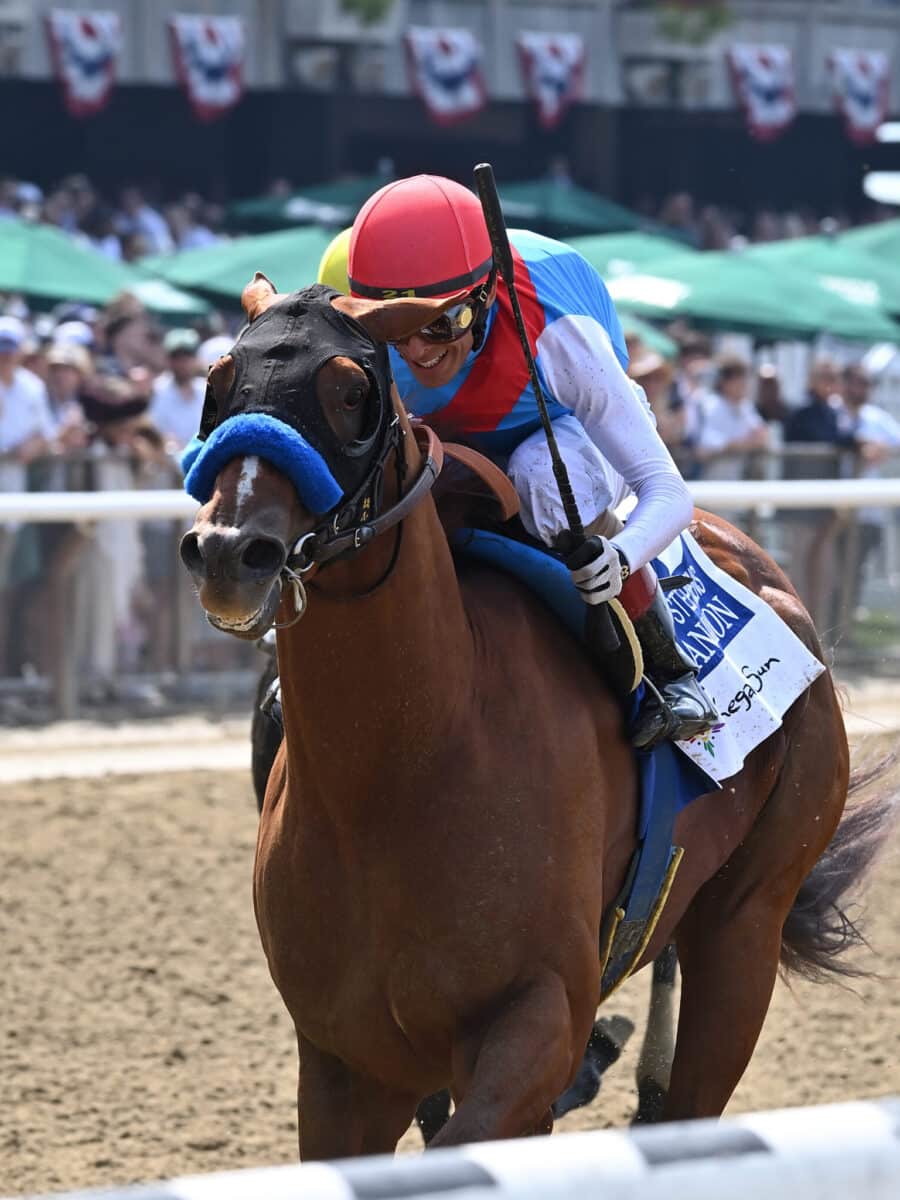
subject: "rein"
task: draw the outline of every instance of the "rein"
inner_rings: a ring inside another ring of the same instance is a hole
[[[401,453],[405,432],[396,415],[390,426],[391,435],[387,438],[372,471],[357,492],[326,522],[300,537],[293,547],[281,572],[282,586],[292,588],[295,614],[290,621],[279,624],[275,628],[288,628],[299,620],[308,605],[304,578],[314,570],[340,557],[347,557],[362,550],[381,534],[399,525],[431,490],[443,466],[443,447],[433,430],[424,425],[413,426],[413,434],[424,458],[420,472],[409,490],[401,495],[397,502],[370,519],[357,519],[360,513],[367,514],[377,508],[381,498],[385,465],[391,451],[396,451],[398,484],[401,489],[406,472],[405,456]],[[383,576],[369,590],[351,598],[358,599],[370,595],[381,586],[391,574],[398,559],[402,530],[398,528],[394,552]]]

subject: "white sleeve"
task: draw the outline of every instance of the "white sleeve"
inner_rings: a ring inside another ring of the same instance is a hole
[[[618,361],[605,328],[595,319],[581,314],[558,318],[543,331],[537,340],[538,362],[550,393],[557,402],[572,411],[600,451],[636,495],[638,501],[623,531],[611,539],[624,555],[632,569],[638,569],[665,548],[691,522],[693,500],[657,430],[643,392],[632,383]]]

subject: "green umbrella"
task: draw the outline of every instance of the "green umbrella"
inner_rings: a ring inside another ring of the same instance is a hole
[[[823,332],[853,340],[900,342],[900,327],[879,310],[845,300],[800,271],[759,259],[751,254],[731,252],[706,252],[693,255],[680,255],[648,264],[642,272],[611,279],[607,284],[617,306],[652,319],[667,320],[683,317],[711,327],[752,333],[769,337],[811,337]]]
[[[114,260],[91,248],[82,245],[57,228],[47,225],[9,219],[0,221],[0,290],[22,294],[42,306],[68,300],[103,305],[122,292],[134,293],[153,312],[179,317],[198,316],[209,310],[207,303],[149,277],[145,271]]]
[[[836,241],[858,252],[875,256],[886,262],[900,265],[900,219],[892,219],[854,228],[837,235]]]
[[[212,306],[201,297],[175,287],[164,279],[156,276],[143,268],[141,264],[134,264],[132,268],[132,280],[129,284],[127,290],[138,298],[147,309],[164,317],[172,319],[191,319],[201,317],[209,313]]]
[[[498,187],[503,212],[507,222],[555,237],[565,237],[585,234],[638,229],[645,224],[640,216],[599,195],[575,186],[547,179],[511,183],[500,183]]]
[[[499,185],[501,201],[507,221],[554,236],[636,229],[646,224],[641,217],[605,198],[575,186],[544,179]],[[235,203],[227,211],[230,227],[241,230],[262,231],[315,223],[333,228],[348,225],[367,199],[388,181],[383,175],[364,177],[306,186],[286,197],[259,197]]]
[[[568,243],[575,249],[606,279],[625,274],[631,274],[649,262],[662,259],[670,260],[679,254],[693,255],[699,253],[680,241],[654,234],[634,232],[604,234],[569,238]]]
[[[896,256],[892,261],[888,256],[880,258],[856,249],[853,244],[841,238],[822,236],[786,240],[749,247],[745,252],[767,263],[783,264],[815,277],[821,286],[851,301],[890,312],[900,312],[900,232],[898,230]]]
[[[144,259],[143,266],[177,286],[191,288],[218,301],[237,306],[242,290],[258,270],[269,276],[282,291],[292,291],[315,282],[321,256],[332,240],[332,231],[313,226],[239,238],[172,255]]]
[[[255,232],[270,231],[302,225],[315,224],[338,228],[349,225],[366,200],[389,180],[382,174],[306,186],[287,196],[263,196],[234,203],[227,209],[227,220],[230,228]]]

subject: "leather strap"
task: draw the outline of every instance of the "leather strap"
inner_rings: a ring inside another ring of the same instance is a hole
[[[478,478],[486,486],[498,505],[500,520],[505,522],[518,514],[520,507],[519,498],[515,488],[508,476],[489,459],[479,452],[468,446],[446,441],[444,448],[447,457],[458,462]]]
[[[305,571],[315,565],[321,565],[343,554],[361,549],[378,536],[403,521],[430,491],[442,468],[444,456],[442,443],[428,426],[416,424],[412,430],[424,458],[421,471],[410,489],[393,505],[369,521],[341,531],[335,530],[333,525],[322,526],[301,538],[289,556],[287,566],[293,570]]]

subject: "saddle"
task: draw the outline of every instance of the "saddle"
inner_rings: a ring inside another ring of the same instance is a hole
[[[507,475],[488,458],[473,448],[459,443],[443,442],[444,464],[432,490],[442,525],[449,538],[460,528],[478,524],[479,518],[493,526],[510,522],[517,518],[520,506],[516,490]],[[417,441],[422,444],[421,426],[414,425]]]

